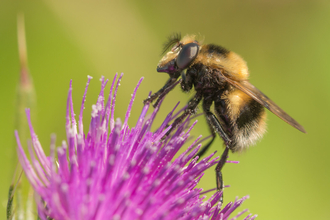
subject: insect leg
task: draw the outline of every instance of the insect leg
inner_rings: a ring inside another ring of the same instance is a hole
[[[213,142],[216,136],[216,131],[214,127],[211,122],[210,123],[209,117],[212,117],[207,115],[213,114],[210,112],[210,108],[212,104],[212,99],[208,98],[205,98],[203,102],[203,109],[207,119],[207,123],[211,132],[212,137],[211,141],[210,141],[204,146],[203,147],[195,156],[195,157],[198,156],[199,158],[200,159],[206,152],[209,148]]]
[[[228,146],[229,145],[231,141],[227,134],[226,134],[218,120],[215,115],[211,112],[207,112],[205,113],[207,118],[208,122],[213,128],[220,136],[224,141],[226,146]]]
[[[168,79],[168,80],[162,88],[158,91],[150,96],[146,99],[144,100],[144,104],[146,104],[152,102],[160,96],[165,92],[168,93],[171,89],[169,91],[165,91],[176,83],[178,77],[172,77]]]
[[[199,159],[205,154],[208,149],[212,144],[216,136],[214,130],[212,130],[213,127],[208,123],[208,125],[209,125],[212,131],[211,130],[212,134],[212,138],[211,141],[210,141],[204,146],[203,147],[195,156],[196,157],[197,155]]]
[[[226,147],[215,169],[216,175],[216,184],[217,188],[219,191],[223,191],[224,186],[222,173],[221,171],[227,160],[229,149],[229,145],[231,141],[222,128],[221,125],[213,113],[209,113],[208,115],[208,119],[211,124],[220,136],[221,136],[225,143]],[[221,204],[223,201],[223,193],[222,193],[220,200]]]
[[[222,191],[222,194],[220,198],[220,202],[223,203],[223,190],[224,186],[222,173],[221,170],[225,163],[226,163],[228,155],[229,149],[229,148],[227,145],[222,155],[218,164],[215,169],[216,175],[216,181],[217,189],[220,191]]]
[[[195,78],[195,73],[194,69],[190,68],[188,68],[186,72],[186,74],[183,70],[181,73],[182,82],[181,85],[181,89],[185,92],[187,92],[191,90],[193,85],[193,82]]]
[[[215,169],[216,174],[216,178],[217,188],[219,191],[223,190],[223,182],[222,175],[221,171],[226,162],[229,150],[229,145],[231,141],[221,126],[221,125],[213,113],[209,112],[208,114],[207,112],[207,117],[209,121],[209,122],[224,141],[226,146],[226,148],[223,153],[218,164]],[[221,199],[222,201],[222,196]]]
[[[177,81],[166,88],[159,96],[157,100],[154,104],[153,107],[157,107],[159,103],[164,97],[167,94],[178,84],[182,82],[182,79],[181,79]]]
[[[167,85],[167,82],[165,85],[162,89],[153,95],[151,96],[156,96],[157,94],[158,98],[156,102],[155,102],[153,106],[156,107],[166,94],[168,94],[176,85],[180,83],[181,85],[182,90],[186,92],[190,90],[193,84],[191,76],[188,73],[187,77],[183,70],[181,73],[177,73],[170,78],[169,80],[174,79],[176,80],[181,74],[181,79],[177,81],[171,82]],[[155,98],[151,99],[154,100]]]
[[[205,98],[203,104],[203,109],[205,113],[208,123],[211,129],[212,134],[216,132],[220,135],[220,137],[224,140],[226,147],[215,169],[216,175],[216,180],[217,190],[222,191],[224,186],[223,181],[222,173],[221,171],[226,162],[229,150],[229,145],[231,141],[227,134],[225,132],[220,123],[216,117],[210,110],[211,105],[213,100],[212,98]],[[207,149],[210,145],[210,142],[201,150],[203,151],[207,146]],[[223,199],[223,196],[221,196],[220,200],[222,203]],[[214,139],[214,136],[211,141],[212,143]],[[206,148],[205,151],[207,150]]]
[[[192,114],[195,113],[195,110],[202,98],[202,94],[200,93],[196,93],[194,97],[188,102],[188,105],[183,114],[176,118],[172,124],[172,125],[171,129],[167,132],[165,136],[169,135],[171,131],[177,127],[187,116]]]

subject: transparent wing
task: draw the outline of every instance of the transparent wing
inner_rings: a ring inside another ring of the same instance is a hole
[[[251,97],[256,101],[272,112],[280,118],[292,126],[304,133],[306,133],[306,132],[302,125],[301,125],[278,106],[270,99],[258,89],[249,82],[248,81],[244,81],[238,82],[231,79],[221,74],[221,78],[222,77],[229,83],[238,89],[239,89],[244,92]]]

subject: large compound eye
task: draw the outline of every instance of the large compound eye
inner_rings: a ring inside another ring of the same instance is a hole
[[[177,58],[176,63],[179,68],[180,69],[184,69],[189,66],[190,63],[197,57],[199,49],[199,45],[196,43],[191,43],[184,45],[179,54]]]

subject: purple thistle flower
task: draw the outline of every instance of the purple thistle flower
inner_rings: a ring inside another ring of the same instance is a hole
[[[55,154],[55,136],[51,137],[51,152],[49,158],[45,155],[32,126],[30,119],[30,110],[26,110],[32,141],[28,146],[30,157],[30,161],[23,150],[17,132],[15,133],[18,145],[18,152],[19,160],[27,177],[35,191],[39,217],[44,220],[51,218],[56,220],[103,219],[229,219],[230,214],[249,197],[244,197],[221,207],[219,200],[222,192],[217,192],[206,202],[202,190],[196,187],[205,170],[216,164],[218,158],[211,159],[214,153],[198,162],[194,156],[202,145],[196,146],[201,136],[182,154],[174,160],[173,157],[189,137],[189,132],[196,123],[189,127],[189,118],[163,141],[164,134],[170,129],[169,123],[175,117],[174,110],[170,112],[162,124],[155,132],[151,132],[151,126],[158,111],[156,107],[150,117],[145,116],[150,105],[145,105],[135,127],[131,128],[127,124],[135,96],[142,79],[138,83],[134,91],[123,124],[120,119],[114,120],[114,110],[117,92],[122,75],[118,79],[116,75],[111,86],[110,93],[106,105],[104,105],[104,90],[108,80],[101,79],[102,83],[101,90],[96,104],[92,106],[92,116],[89,131],[85,136],[83,129],[82,117],[87,89],[92,77],[89,77],[84,94],[77,125],[73,108],[71,82],[67,102],[66,125],[67,141],[63,141],[61,146],[57,148],[57,160]],[[245,210],[231,219],[235,219],[247,211]],[[249,215],[246,219],[252,220],[257,217]]]

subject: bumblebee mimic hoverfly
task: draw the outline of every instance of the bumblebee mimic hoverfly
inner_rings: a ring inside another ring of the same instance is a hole
[[[238,152],[243,150],[256,143],[263,135],[266,129],[266,122],[265,124],[266,113],[264,107],[292,126],[301,131],[306,133],[303,127],[248,81],[249,74],[247,64],[239,55],[220,46],[209,44],[204,45],[198,42],[193,35],[187,35],[181,39],[181,36],[177,34],[170,37],[168,42],[164,46],[164,52],[173,47],[159,62],[157,68],[157,72],[165,72],[169,74],[170,78],[160,90],[147,98],[144,102],[151,102],[158,98],[155,104],[156,106],[162,97],[172,89],[176,84],[180,83],[183,91],[189,91],[194,87],[196,93],[192,99],[188,102],[188,106],[183,114],[176,119],[172,125],[172,129],[179,125],[187,116],[194,113],[198,104],[202,101],[202,105],[212,136],[212,140],[197,154],[200,158],[209,147],[218,133],[224,141],[226,147],[216,168],[217,189],[222,191],[223,185],[221,169],[225,164],[229,149],[233,152]],[[214,113],[209,109],[214,103]]]

